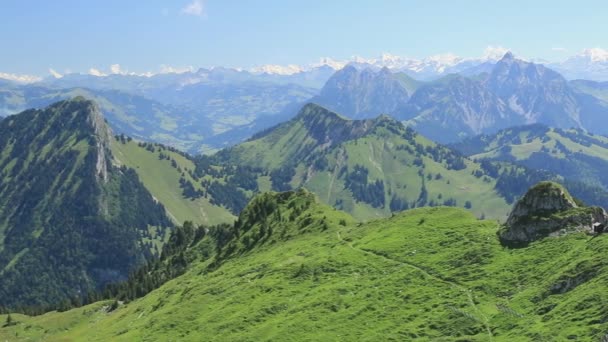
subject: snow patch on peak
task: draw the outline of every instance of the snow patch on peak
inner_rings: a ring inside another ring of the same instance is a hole
[[[580,55],[579,53],[579,56],[588,58],[593,62],[607,62],[608,60],[608,50],[605,50],[601,48],[591,48],[587,49],[584,49]]]
[[[311,67],[316,68],[326,66],[333,68],[334,70],[338,70],[344,68],[345,65],[346,67],[347,62],[345,61],[338,61],[328,57],[324,57],[319,59],[319,62],[315,63],[312,64]]]
[[[489,45],[491,46],[487,46],[484,52],[482,59],[488,61],[497,61],[501,60],[504,56],[511,52],[509,49],[502,46],[495,46]]]
[[[269,74],[286,75],[291,75],[305,71],[303,68],[297,65],[291,64],[283,66],[281,65],[276,65],[270,64],[268,65],[264,65],[252,68],[250,71],[256,74],[261,74],[265,73]]]
[[[38,76],[31,75],[21,74],[6,73],[0,72],[0,79],[3,79],[19,83],[27,84],[30,83],[34,83],[42,80],[42,78]]]
[[[445,53],[447,54],[439,54],[428,57],[422,61],[426,61],[436,63],[445,66],[452,66],[462,61],[462,58],[454,54],[450,53]]]

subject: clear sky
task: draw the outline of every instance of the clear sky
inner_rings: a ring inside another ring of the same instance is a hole
[[[418,58],[448,52],[465,57],[479,57],[488,45],[500,45],[526,57],[560,60],[585,48],[599,47],[608,48],[608,1],[515,1],[511,0],[447,1],[277,0],[6,0],[0,0],[0,72],[45,75],[50,67],[60,72],[86,72],[92,67],[108,73],[111,64],[120,64],[121,68],[136,72],[159,71],[162,65],[178,68],[187,66],[202,67],[216,66],[247,67],[263,64],[306,64],[317,61],[321,57],[344,59],[354,56],[373,57],[385,53]]]

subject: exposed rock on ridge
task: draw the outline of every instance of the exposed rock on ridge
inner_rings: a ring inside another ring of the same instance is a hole
[[[569,232],[585,232],[592,233],[594,229],[594,224],[606,225],[608,221],[608,216],[602,208],[596,207],[580,207],[566,189],[557,183],[549,182],[541,182],[533,187],[517,202],[506,223],[499,233],[501,241],[507,245],[525,245],[531,242],[547,236],[563,235]]]

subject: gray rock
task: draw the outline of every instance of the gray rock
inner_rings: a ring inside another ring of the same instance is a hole
[[[593,233],[595,223],[605,226],[608,221],[608,216],[602,208],[596,207],[579,207],[566,189],[557,183],[549,182],[541,182],[533,187],[517,202],[504,227],[500,230],[499,235],[502,242],[507,245],[525,245],[533,241],[549,236],[558,236],[573,232],[580,232]]]

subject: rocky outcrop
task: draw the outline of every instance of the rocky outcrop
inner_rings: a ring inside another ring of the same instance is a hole
[[[111,153],[110,152],[110,142],[112,135],[109,125],[106,123],[99,107],[96,103],[79,96],[71,101],[79,101],[84,103],[87,107],[85,113],[87,113],[87,122],[93,129],[95,137],[95,142],[97,151],[96,174],[102,182],[107,183],[108,179],[108,171],[110,168]]]
[[[572,232],[584,232],[593,233],[595,225],[605,226],[608,221],[608,216],[602,208],[596,207],[580,207],[566,189],[557,183],[549,182],[541,182],[533,187],[517,202],[506,223],[500,231],[499,236],[503,244],[513,246],[524,245],[544,237],[562,235]]]

